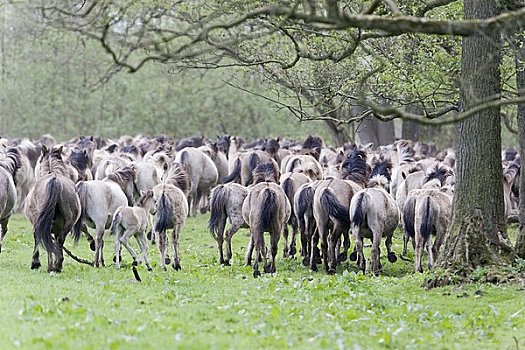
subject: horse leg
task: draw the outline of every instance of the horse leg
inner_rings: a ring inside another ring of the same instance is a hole
[[[338,251],[336,247],[342,238],[341,236],[342,230],[341,224],[337,223],[334,223],[334,226],[327,240],[328,246],[328,265],[325,265],[325,270],[327,274],[335,274],[336,272],[337,259],[338,255]]]
[[[37,241],[35,233],[34,234],[34,238],[35,242],[34,247],[32,258],[31,269],[37,269],[41,267],[41,265],[39,257],[39,244]]]
[[[94,252],[96,248],[95,241],[95,240],[91,234],[90,234],[86,225],[82,223],[81,230],[86,236],[87,241],[89,242],[90,250]]]
[[[402,256],[407,256],[407,250],[409,239],[409,237],[407,233],[405,232],[403,236],[403,249]]]
[[[305,257],[309,256],[308,251],[308,237],[305,224],[304,219],[300,219],[302,220],[298,220],[298,227],[300,235],[301,245],[301,256]],[[304,265],[304,261],[303,259],[303,263]]]
[[[247,247],[246,252],[245,258],[246,262],[246,266],[251,266],[252,256],[252,255],[254,248],[255,245],[253,236],[254,234],[252,231],[250,235],[250,240]]]
[[[350,247],[351,244],[349,234],[349,229],[345,227],[344,229],[343,227],[343,239],[344,237],[343,246],[343,251],[338,255],[338,259],[337,259],[339,263],[346,261],[348,258],[348,251]],[[339,250],[336,251],[339,252]]]
[[[310,264],[310,269],[313,271],[318,271],[317,266],[318,261],[317,259],[316,252],[318,249],[318,245],[320,237],[319,232],[319,230],[315,231],[314,231],[311,237],[310,259],[309,266]]]
[[[354,226],[353,230],[353,234],[355,242],[355,249],[357,253],[357,264],[359,269],[365,274],[366,270],[366,261],[364,256],[363,247],[363,237],[359,232],[359,228]]]
[[[234,220],[236,221],[233,221],[231,226],[226,232],[226,258],[224,263],[227,267],[228,266],[230,265],[230,261],[232,258],[232,254],[231,241],[234,234],[239,230],[242,225],[242,221],[238,220]]]
[[[104,265],[102,254],[103,246],[104,224],[100,224],[96,226],[95,249],[95,267],[99,267],[100,264]]]
[[[216,240],[219,258],[219,264],[225,264],[223,252],[223,243],[224,239],[225,221],[218,223],[217,232]]]
[[[289,233],[288,224],[285,223],[284,227],[283,228],[284,246],[283,251],[283,257],[287,257],[290,255],[289,252],[290,248],[288,244],[288,237]]]
[[[259,260],[261,256],[261,235],[263,239],[263,237],[264,233],[254,232],[253,232],[251,236],[250,245],[253,245],[252,246],[251,250],[252,250],[254,245],[255,247],[255,256],[253,266],[253,274],[254,278],[256,278],[261,275],[261,274],[258,267],[259,263]],[[251,251],[249,253],[251,259]]]
[[[373,233],[372,231],[373,238],[371,251],[372,265],[372,270],[375,276],[378,276],[382,269],[380,262],[380,254],[381,232],[374,231]]]
[[[395,253],[392,250],[392,246],[393,232],[389,234],[388,234],[385,240],[385,246],[387,250],[387,257],[389,261],[389,262],[394,263],[397,261],[397,257]]]
[[[181,224],[175,224],[173,229],[172,236],[172,241],[174,252],[174,258],[173,265],[172,265],[175,270],[181,270],[180,259],[179,250],[178,248],[179,244],[179,240],[181,228]]]
[[[160,255],[161,262],[161,266],[164,271],[166,271],[166,264],[167,244],[167,239],[165,230],[160,232],[158,232],[158,239]]]
[[[295,256],[297,252],[296,247],[296,237],[298,230],[297,220],[292,220],[292,225],[291,223],[292,229],[292,234],[290,246],[289,251],[289,256],[295,257],[293,256]]]
[[[61,233],[57,238],[57,251],[55,257],[54,265],[53,270],[58,273],[61,272],[63,264],[64,259],[63,252],[63,248],[67,233],[70,231],[68,230],[66,231]]]
[[[128,251],[131,255],[133,259],[133,265],[138,265],[138,257],[136,253],[132,247],[129,243],[129,238],[135,233],[135,229],[126,229],[120,239],[120,241],[122,244]]]
[[[116,232],[115,245],[115,267],[118,269],[120,269],[121,251],[121,233],[119,227]]]
[[[0,221],[0,251],[1,253],[2,243],[3,245],[3,240],[6,234],[8,229],[7,225],[9,218],[9,217],[5,218]]]
[[[422,273],[423,272],[422,265],[422,256],[425,243],[426,243],[423,238],[419,233],[416,233],[415,238],[414,236],[415,244],[415,263],[414,261],[415,266],[415,270]]]
[[[271,273],[275,273],[276,271],[276,264],[275,262],[278,250],[278,244],[280,236],[280,229],[272,231],[270,239],[271,239],[271,258],[269,272]]]
[[[137,241],[139,245],[143,259],[146,265],[148,271],[152,270],[147,254],[147,246],[148,248],[146,237],[145,230],[141,231],[139,231],[136,236]]]
[[[429,238],[426,243],[426,246],[428,254],[428,266],[429,270],[431,270],[434,264],[434,257],[435,259],[433,252],[432,235],[430,235]]]

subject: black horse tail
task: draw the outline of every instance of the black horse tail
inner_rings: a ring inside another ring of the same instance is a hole
[[[297,218],[303,218],[308,208],[312,206],[313,199],[314,195],[314,189],[310,186],[306,186],[308,187],[305,187],[300,191],[297,203],[297,207],[295,209],[296,214]]]
[[[286,168],[286,172],[293,172],[294,169],[298,166],[302,164],[302,160],[299,158],[295,158],[290,162],[288,163]]]
[[[155,232],[163,232],[169,227],[171,208],[171,204],[164,193],[163,193],[159,199],[156,204],[157,218],[155,225]]]
[[[47,184],[44,195],[41,202],[45,204],[37,219],[34,227],[36,244],[42,244],[48,253],[57,254],[60,248],[59,247],[54,240],[51,233],[52,227],[61,189],[61,185],[59,181],[56,177],[53,177]]]
[[[277,199],[276,194],[273,189],[268,188],[264,188],[261,192],[259,199],[261,204],[258,208],[259,210],[259,220],[257,228],[261,231],[270,230],[272,227],[272,221],[274,220],[277,213]]]
[[[347,208],[340,204],[332,189],[326,188],[321,195],[320,200],[321,206],[326,209],[329,215],[334,218],[341,222],[345,223],[346,225],[350,225],[350,217],[348,208]]]
[[[240,182],[241,165],[241,161],[240,158],[237,158],[234,163],[234,167],[233,171],[222,180],[223,183],[234,182]]]
[[[111,225],[110,229],[111,235],[116,235],[118,240],[117,232],[118,234],[118,228],[121,222],[122,218],[120,212],[120,210],[117,210],[114,214]]]
[[[363,226],[366,222],[366,211],[365,209],[368,204],[367,197],[365,192],[360,192],[362,193],[359,193],[357,198],[355,207],[353,209],[353,213],[351,213],[351,217],[352,225],[358,227],[363,227]]]
[[[415,227],[414,223],[415,215],[415,211],[416,197],[412,196],[408,197],[404,204],[403,209],[403,221],[404,227],[406,232],[409,237],[414,238],[415,236]]]
[[[290,203],[291,209],[291,214],[288,222],[289,224],[293,224],[295,220],[294,207],[294,192],[293,194],[294,185],[293,180],[290,176],[283,181],[282,186],[284,192]]]
[[[88,196],[88,189],[84,182],[82,181],[76,184],[76,191],[80,201],[80,215],[78,219],[74,225],[72,232],[72,236],[75,244],[78,243],[81,236],[81,231],[82,223],[86,215],[87,202]]]
[[[429,238],[432,232],[434,224],[435,215],[432,204],[432,200],[429,196],[425,196],[423,200],[422,205],[418,214],[421,216],[421,222],[420,231],[421,235],[425,241]]]
[[[227,189],[224,185],[219,185],[212,190],[210,197],[210,218],[208,222],[208,228],[211,235],[217,241],[217,230],[220,223],[225,223],[226,219]]]

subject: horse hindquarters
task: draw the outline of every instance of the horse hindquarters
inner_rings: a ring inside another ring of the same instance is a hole
[[[425,246],[429,244],[432,232],[435,230],[435,221],[437,218],[437,213],[434,202],[430,196],[425,195],[418,198],[416,208],[414,224],[415,232],[415,267],[416,271],[423,272],[422,263],[422,256]],[[430,269],[432,267],[434,260],[432,249],[428,249],[429,254],[428,263]]]

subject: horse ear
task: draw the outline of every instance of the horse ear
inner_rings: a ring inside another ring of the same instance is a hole
[[[90,140],[90,141],[94,141],[94,139],[93,135],[91,135]]]
[[[63,152],[63,146],[61,146],[58,148],[58,151],[61,155]]]
[[[47,155],[49,152],[48,148],[44,145],[42,145],[42,149],[41,154],[43,155]]]

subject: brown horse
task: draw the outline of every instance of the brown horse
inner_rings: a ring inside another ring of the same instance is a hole
[[[253,178],[255,184],[249,187],[249,192],[243,204],[242,211],[243,218],[250,228],[251,239],[246,254],[247,265],[251,265],[251,254],[254,248],[256,252],[253,265],[253,274],[256,278],[261,274],[258,267],[259,259],[262,258],[264,271],[268,273],[272,273],[276,272],[275,259],[277,255],[278,243],[283,228],[290,216],[291,210],[290,204],[284,192],[276,182],[278,181],[278,169],[275,162],[261,163],[254,169]],[[266,249],[264,239],[264,232],[270,232],[270,263],[267,262]]]
[[[42,146],[42,153],[39,159],[37,167],[39,171],[36,175],[36,183],[29,193],[24,208],[25,215],[33,225],[35,242],[31,268],[35,269],[41,267],[38,246],[42,243],[48,254],[48,272],[60,272],[63,264],[63,245],[68,234],[80,215],[80,202],[75,190],[75,185],[70,177],[70,171],[64,163],[62,155],[62,148],[48,150],[46,146]],[[80,235],[74,234],[73,238],[76,243]]]
[[[16,148],[9,148],[0,160],[0,252],[1,250],[3,240],[8,229],[7,224],[16,204],[17,196],[17,192],[15,184],[15,180],[17,171],[20,167],[21,163],[20,159],[21,159],[19,152]]]

